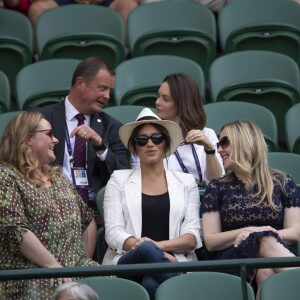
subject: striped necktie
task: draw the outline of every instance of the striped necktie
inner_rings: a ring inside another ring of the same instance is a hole
[[[86,162],[86,141],[81,139],[80,138],[76,136],[75,139],[74,151],[73,160],[74,158],[73,166],[76,167],[81,167],[85,168]],[[77,188],[77,191],[81,196],[85,203],[87,203],[89,199],[88,190],[89,189]],[[75,116],[75,117],[78,121],[77,126],[83,125],[85,119],[84,114],[80,113]]]

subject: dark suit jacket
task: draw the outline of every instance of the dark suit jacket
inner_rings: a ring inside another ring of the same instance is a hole
[[[122,143],[119,138],[119,128],[123,125],[121,123],[104,112],[91,115],[90,127],[97,132],[100,136],[108,141],[108,153],[105,161],[101,161],[97,156],[95,151],[92,147],[90,143],[88,143],[88,170],[89,178],[91,178],[93,188],[96,193],[106,184],[114,170],[125,169],[129,169],[128,160],[128,152]],[[55,147],[55,151],[56,159],[54,163],[56,165],[63,165],[63,158],[64,160],[66,126],[65,101],[59,102],[61,103],[36,108],[32,110],[41,112],[52,126],[54,136],[60,141]]]

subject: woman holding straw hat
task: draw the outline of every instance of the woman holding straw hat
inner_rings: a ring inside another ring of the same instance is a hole
[[[189,261],[197,259],[193,249],[201,248],[199,213],[200,200],[197,185],[192,175],[180,172],[165,170],[163,160],[175,151],[182,139],[182,135],[180,127],[172,121],[162,120],[146,107],[141,111],[136,121],[122,126],[119,131],[120,139],[127,148],[138,156],[141,162],[139,169],[119,170],[114,172],[106,187],[104,202],[104,214],[106,234],[106,240],[109,246],[102,264],[122,264]],[[154,299],[156,289],[160,283],[178,274],[172,273],[130,276],[126,277],[142,284],[150,294],[151,299]]]

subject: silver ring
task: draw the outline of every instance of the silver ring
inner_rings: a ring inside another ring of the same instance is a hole
[[[86,134],[85,130],[84,132],[81,133],[85,136]]]

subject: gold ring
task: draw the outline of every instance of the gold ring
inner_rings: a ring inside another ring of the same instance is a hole
[[[84,132],[81,133],[85,136],[86,134],[85,130]]]

